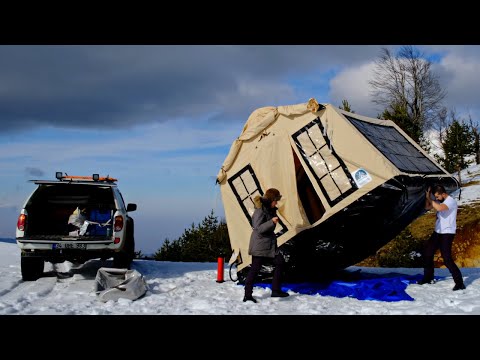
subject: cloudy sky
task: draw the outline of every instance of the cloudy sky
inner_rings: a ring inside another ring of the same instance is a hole
[[[368,82],[375,59],[380,55],[381,45],[254,45],[183,45],[113,46],[95,45],[0,45],[0,211],[0,237],[14,237],[16,220],[21,206],[35,186],[28,179],[52,179],[57,170],[75,175],[98,173],[118,178],[119,187],[126,201],[138,203],[138,210],[134,213],[137,248],[144,253],[151,253],[159,249],[164,239],[176,240],[192,223],[197,224],[212,211],[221,218],[223,213],[219,188],[215,184],[215,177],[234,139],[239,135],[248,116],[258,107],[303,103],[313,96],[321,103],[341,104],[342,99],[347,99],[356,113],[374,117],[383,111],[370,102]],[[433,69],[447,93],[444,104],[462,114],[471,114],[474,119],[479,119],[480,67],[480,46],[433,46],[417,46],[434,65]],[[394,51],[399,46],[387,46]]]

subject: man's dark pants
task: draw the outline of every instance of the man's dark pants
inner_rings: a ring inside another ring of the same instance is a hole
[[[454,240],[455,234],[439,234],[434,232],[426,242],[424,252],[424,279],[429,281],[434,279],[434,256],[437,249],[439,248],[445,265],[452,275],[455,284],[463,284],[463,280],[461,272],[453,260],[451,252],[453,240]]]

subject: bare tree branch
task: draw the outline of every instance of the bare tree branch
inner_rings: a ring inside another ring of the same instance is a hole
[[[423,131],[431,127],[437,119],[438,113],[442,107],[442,102],[447,93],[440,85],[438,79],[432,71],[431,62],[425,59],[423,54],[413,46],[402,46],[397,55],[393,55],[387,48],[382,48],[380,56],[375,62],[373,77],[369,82],[372,89],[371,93],[374,103],[383,106],[390,111],[399,106],[406,109],[408,116],[412,122],[416,123]]]

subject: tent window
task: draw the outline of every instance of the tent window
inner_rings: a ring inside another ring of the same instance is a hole
[[[314,176],[330,206],[334,205],[356,190],[358,188],[342,159],[337,155],[330,143],[328,137],[324,135],[324,129],[319,117],[318,117],[303,128],[296,132],[292,137],[305,162]]]
[[[260,186],[259,182],[250,164],[248,165],[228,179],[228,182],[243,212],[251,225],[252,223],[252,216],[255,209],[253,200],[255,196],[263,196],[264,193]],[[284,223],[280,219],[274,231],[277,237],[281,236],[288,230]]]
[[[391,126],[382,125],[369,123],[346,115],[343,115],[380,151],[380,152],[400,170],[407,173],[438,174],[444,174],[444,172],[417,148],[395,128]]]

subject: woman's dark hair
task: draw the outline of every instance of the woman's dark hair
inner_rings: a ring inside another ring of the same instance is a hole
[[[271,202],[280,200],[282,196],[280,193],[280,191],[274,188],[269,188],[265,193],[263,197]]]

